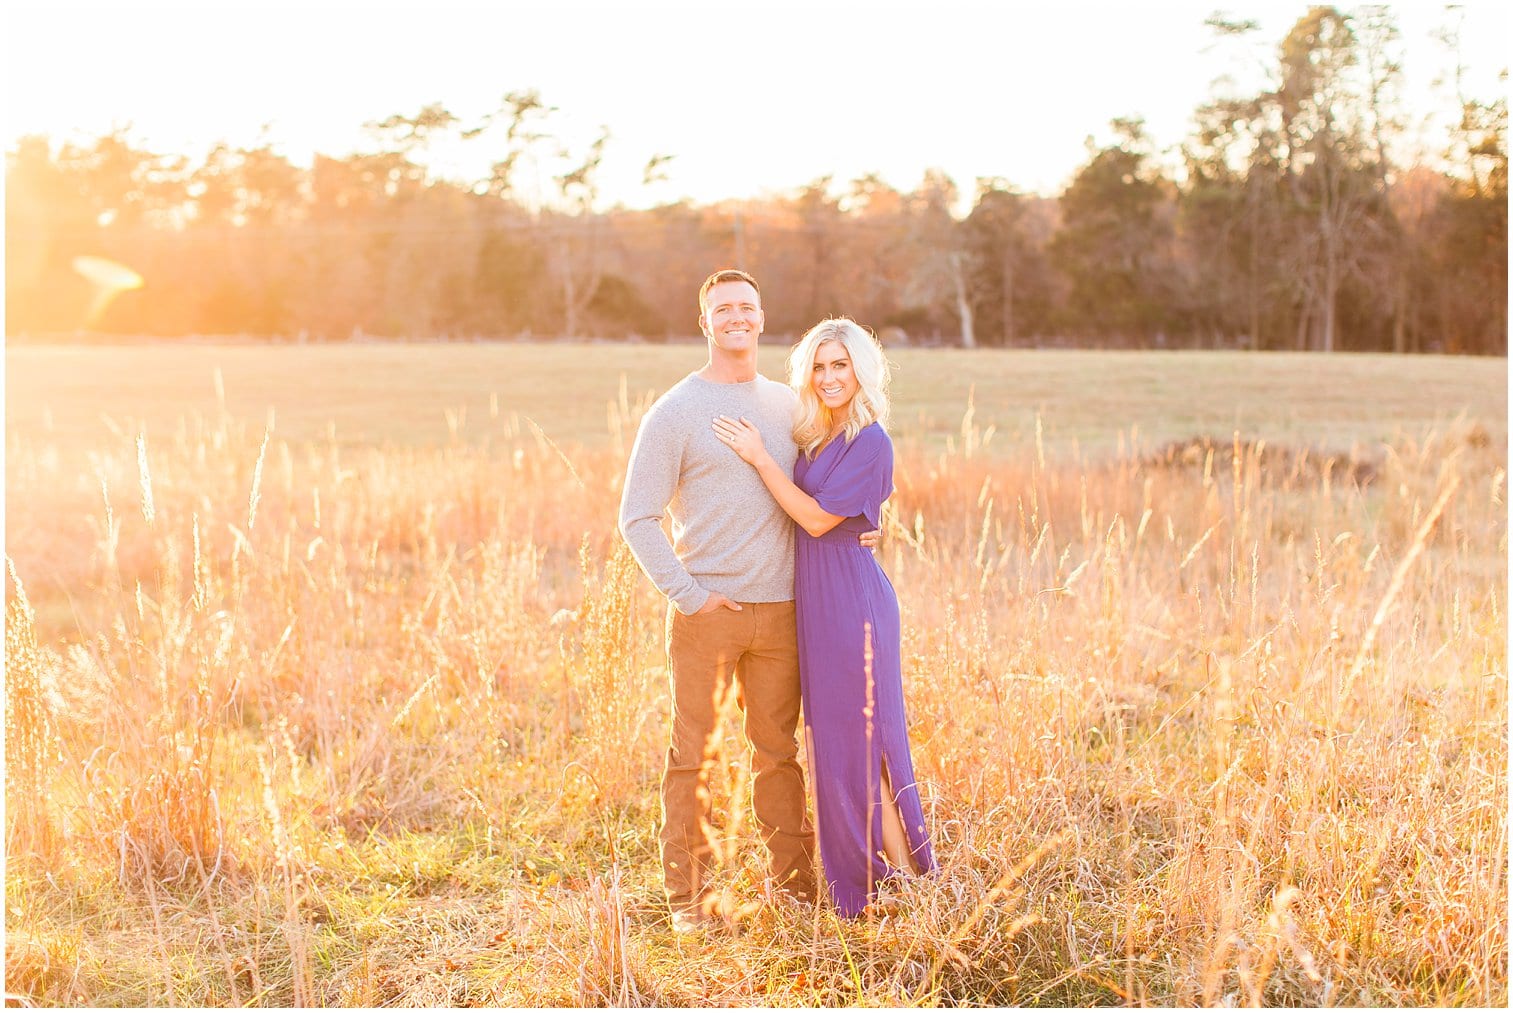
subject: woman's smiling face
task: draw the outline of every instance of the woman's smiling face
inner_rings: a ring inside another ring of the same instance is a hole
[[[845,410],[859,389],[859,383],[854,372],[849,353],[844,344],[838,341],[826,341],[816,349],[812,374],[812,386],[821,403],[834,414],[845,414]]]

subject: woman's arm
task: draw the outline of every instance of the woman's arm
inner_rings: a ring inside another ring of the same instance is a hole
[[[712,424],[716,432],[744,460],[755,467],[759,476],[776,501],[793,520],[811,536],[818,537],[830,531],[846,518],[822,510],[815,499],[799,488],[777,464],[766,450],[758,430],[744,419],[736,420],[722,416]]]

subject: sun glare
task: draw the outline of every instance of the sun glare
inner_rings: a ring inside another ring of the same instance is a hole
[[[95,256],[75,256],[71,263],[73,270],[91,285],[92,297],[85,314],[85,326],[96,324],[112,301],[119,293],[144,287],[144,280],[140,274],[126,266],[106,258]]]

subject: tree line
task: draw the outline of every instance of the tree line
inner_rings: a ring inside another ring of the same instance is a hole
[[[553,111],[535,91],[512,92],[481,121],[466,123],[438,104],[368,125],[372,150],[296,166],[271,143],[213,149],[201,162],[141,149],[121,130],[83,144],[24,137],[7,155],[6,328],[12,339],[90,331],[166,336],[240,334],[334,340],[363,336],[424,338],[597,337],[660,340],[697,333],[690,293],[714,266],[743,266],[762,280],[771,333],[795,334],[825,315],[845,313],[903,340],[997,346],[1199,347],[1507,354],[1507,102],[1465,96],[1454,74],[1461,117],[1435,164],[1397,164],[1393,154],[1405,132],[1398,33],[1387,8],[1312,7],[1268,54],[1263,87],[1217,92],[1195,110],[1193,129],[1172,159],[1155,151],[1139,120],[1115,120],[1112,144],[1094,146],[1059,196],[1025,194],[1006,179],[976,179],[966,216],[957,182],[932,169],[909,191],[871,175],[843,182],[826,176],[790,193],[700,206],[686,200],[643,210],[600,208],[600,169],[611,135],[571,152],[553,132]],[[438,179],[426,169],[427,151],[442,138],[485,147],[495,157],[484,179]],[[146,282],[106,291],[77,266],[82,255],[125,264]],[[1224,44],[1241,46],[1257,27],[1213,17],[1208,24]],[[645,166],[647,182],[666,177],[666,155]]]

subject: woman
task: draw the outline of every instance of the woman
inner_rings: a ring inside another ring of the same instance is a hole
[[[751,423],[722,416],[713,428],[746,461],[753,465],[775,499],[796,522],[795,587],[799,657],[808,752],[815,791],[819,847],[836,908],[847,917],[861,913],[873,897],[876,882],[895,872],[921,873],[935,868],[909,752],[901,678],[899,610],[895,591],[870,551],[858,545],[857,534],[879,527],[881,506],[892,491],[892,444],[886,432],[888,365],[876,339],[850,319],[826,319],[806,333],[789,357],[790,381],[801,402],[793,437],[801,450],[791,479],[774,461]]]

